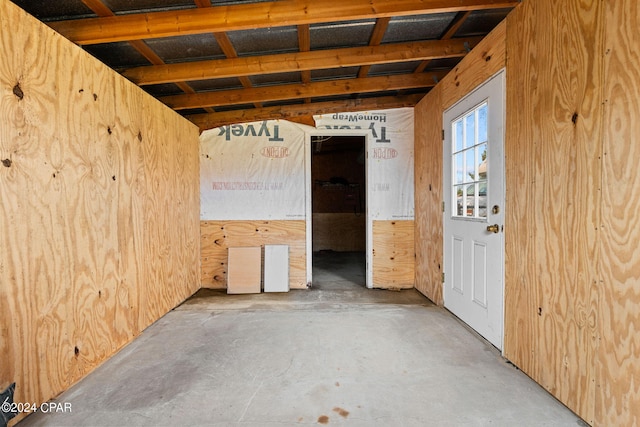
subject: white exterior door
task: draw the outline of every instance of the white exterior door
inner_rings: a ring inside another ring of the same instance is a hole
[[[503,229],[504,207],[504,71],[501,71],[444,113],[444,162],[443,166],[444,202],[444,306],[498,348],[502,350],[504,310],[504,238]]]

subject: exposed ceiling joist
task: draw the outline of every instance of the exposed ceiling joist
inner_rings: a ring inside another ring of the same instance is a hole
[[[130,45],[147,59],[151,63],[157,66],[165,63],[143,40],[129,40]],[[100,0],[82,0],[83,3],[90,9],[99,16],[104,17],[108,17],[115,16],[115,13],[110,9]],[[176,79],[175,83],[180,89],[186,93],[192,94],[196,93],[186,82],[177,80]],[[205,109],[209,112],[213,112],[213,110]]]
[[[82,45],[206,33],[309,24],[421,14],[429,14],[515,7],[519,2],[515,0],[412,0],[399,0],[391,2],[386,0],[352,0],[348,2],[337,2],[333,0],[290,0],[211,7],[123,15],[85,19],[50,22],[51,27],[73,41]]]
[[[139,67],[126,70],[122,74],[135,83],[143,85],[221,78],[325,69],[408,61],[415,61],[440,58],[462,57],[482,39],[479,37],[461,39],[389,44],[378,46],[372,46],[300,52],[250,57],[224,59]]]
[[[376,46],[380,45],[388,28],[391,17],[383,17],[377,19],[376,23],[369,41],[369,46]],[[360,68],[358,73],[358,77],[363,78],[368,76],[372,64],[364,64]]]
[[[463,24],[470,15],[472,11],[466,11],[464,12],[458,12],[441,37],[441,40],[450,40],[455,34]],[[418,66],[414,72],[419,73],[423,72],[430,63],[431,59],[426,59]]]
[[[242,122],[278,118],[312,124],[312,115],[343,111],[348,112],[413,106],[518,4],[519,0],[251,0],[63,0],[54,3],[27,0],[12,0],[139,86],[151,95],[204,128]]]
[[[250,104],[258,102],[279,101],[318,97],[335,96],[356,93],[363,93],[432,87],[442,78],[446,75],[446,71],[437,73],[429,73],[349,79],[315,82],[304,84],[294,84],[258,87],[243,89],[216,91],[193,94],[167,96],[159,99],[170,107],[176,110],[209,107]]]
[[[221,126],[256,121],[274,119],[284,119],[294,121],[298,119],[316,115],[343,112],[351,112],[408,107],[413,107],[424,96],[420,95],[394,96],[372,98],[354,99],[337,102],[333,101],[260,108],[234,111],[187,115],[186,117],[199,127],[201,131]]]

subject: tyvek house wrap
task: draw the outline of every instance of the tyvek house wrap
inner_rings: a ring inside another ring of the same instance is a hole
[[[225,126],[203,132],[200,138],[201,164],[201,220],[294,220],[305,219],[305,144],[309,143],[309,134],[339,135],[346,130],[362,130],[368,137],[367,169],[368,205],[370,220],[412,220],[414,216],[414,184],[413,180],[414,160],[414,108],[395,109],[354,113],[339,113],[315,116],[316,128],[281,120],[273,120]]]

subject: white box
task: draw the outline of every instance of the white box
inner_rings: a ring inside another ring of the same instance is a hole
[[[289,285],[289,245],[265,245],[264,270],[264,292],[288,292],[290,288]]]

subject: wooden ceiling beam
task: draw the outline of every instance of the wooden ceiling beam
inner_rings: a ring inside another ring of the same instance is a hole
[[[299,25],[349,20],[368,19],[419,14],[430,14],[514,7],[520,2],[516,0],[398,0],[391,2],[387,0],[353,0],[342,2],[331,0],[290,0],[188,9],[183,10],[128,14],[115,16],[52,22],[48,23],[51,27],[75,43],[83,45],[204,33]]]
[[[297,30],[298,36],[299,52],[308,52],[311,50],[310,29],[310,24],[304,24],[298,26]],[[310,83],[312,78],[311,74],[311,70],[301,70],[301,78],[303,83]],[[310,103],[312,99],[306,98],[304,103]]]
[[[116,16],[115,15],[112,10],[107,7],[101,0],[82,0],[82,3],[90,9],[97,15],[100,17]]]
[[[149,61],[152,65],[165,65],[164,61],[142,40],[128,40],[129,44]],[[82,0],[83,3],[95,13],[99,16],[103,17],[116,16],[101,0]],[[175,83],[184,93],[192,94],[196,93],[188,84],[182,81],[176,81]],[[214,111],[207,108],[206,111],[212,112]]]
[[[221,126],[256,121],[276,119],[294,120],[303,117],[340,112],[352,112],[396,108],[413,107],[421,100],[424,95],[409,95],[398,97],[392,96],[324,102],[260,108],[219,112],[207,114],[196,114],[184,116],[198,126],[201,131]]]
[[[441,40],[448,40],[452,39],[455,34],[470,15],[472,11],[467,11],[463,12],[459,12],[454,18],[447,28],[444,33],[441,37]],[[432,59],[428,59],[422,61],[420,65],[418,66],[414,72],[419,73],[423,72],[428,66]]]
[[[445,76],[446,72],[437,73],[409,74],[315,82],[307,84],[293,84],[257,87],[246,89],[216,91],[193,94],[166,96],[158,99],[170,107],[176,110],[234,105],[251,104],[259,102],[282,101],[286,100],[333,96],[360,93],[382,92],[386,91],[432,87]]]
[[[369,46],[376,46],[380,45],[383,39],[389,24],[391,17],[385,17],[383,18],[378,18],[375,26],[370,37]],[[371,67],[371,64],[367,64],[362,66],[358,72],[358,77],[363,78],[367,76]]]
[[[218,44],[228,60],[233,60],[238,58],[237,53],[231,41],[228,36],[226,32],[219,32],[213,34]],[[253,86],[249,78],[244,75],[230,75],[224,77],[237,77],[244,88],[250,88]],[[179,81],[189,81],[189,79],[184,79],[180,78]],[[256,107],[261,107],[261,105],[257,103]]]
[[[232,58],[131,68],[123,72],[123,76],[140,85],[145,85],[198,80],[256,75],[263,74],[307,71],[315,69],[324,69],[430,59],[439,58],[461,57],[467,54],[467,47],[475,47],[482,37],[474,37],[462,39],[426,41],[347,48],[298,52],[251,57]]]

